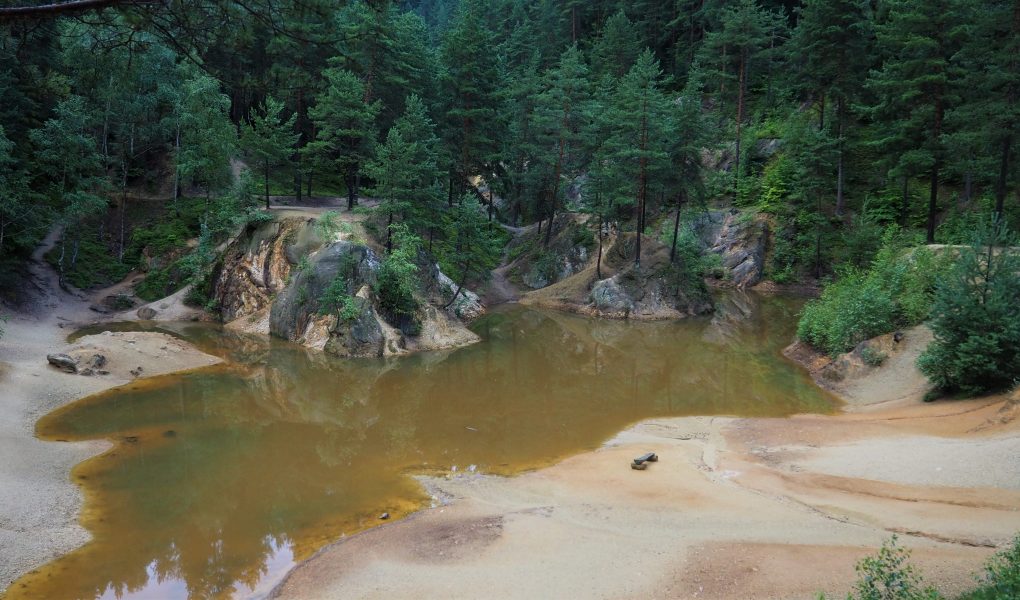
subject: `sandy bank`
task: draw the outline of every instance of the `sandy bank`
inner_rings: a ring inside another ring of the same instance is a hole
[[[969,588],[983,560],[1020,530],[1020,424],[1016,398],[997,397],[960,402],[922,403],[923,381],[912,365],[927,332],[913,329],[880,369],[852,370],[833,387],[844,394],[850,412],[836,416],[805,415],[784,419],[687,418],[647,421],[627,429],[597,451],[572,457],[552,467],[509,479],[481,475],[423,479],[425,486],[448,504],[335,543],[294,570],[275,592],[276,598],[665,598],[815,598],[820,591],[843,598],[856,578],[853,564],[896,532],[926,577],[951,595]],[[630,470],[629,459],[653,449],[662,459],[645,471]]]
[[[0,593],[20,575],[88,542],[88,533],[76,523],[82,500],[80,490],[71,482],[69,472],[74,465],[106,449],[105,443],[53,443],[37,440],[33,432],[37,420],[50,411],[75,400],[128,382],[136,377],[130,372],[141,367],[140,376],[144,377],[213,364],[220,361],[172,337],[157,333],[120,333],[86,336],[71,346],[64,340],[77,326],[94,321],[98,315],[88,309],[90,298],[60,290],[47,267],[36,261],[33,284],[39,291],[38,301],[11,317],[0,340],[0,457],[0,563]],[[85,376],[63,372],[47,363],[46,354],[63,351],[87,360],[97,353],[106,357],[105,375]]]

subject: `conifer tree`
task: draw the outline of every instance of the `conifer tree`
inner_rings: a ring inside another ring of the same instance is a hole
[[[563,53],[557,66],[546,72],[545,90],[538,96],[535,109],[536,126],[541,133],[540,141],[546,154],[535,158],[551,166],[551,184],[549,189],[547,205],[549,225],[546,230],[545,245],[549,244],[560,195],[563,186],[561,182],[565,177],[569,180],[580,173],[584,161],[582,141],[587,113],[586,106],[591,96],[588,71],[581,52],[575,45]]]
[[[670,136],[673,125],[668,102],[661,88],[662,74],[658,62],[649,50],[644,50],[630,70],[618,83],[611,106],[604,113],[610,133],[604,145],[604,159],[611,164],[610,187],[617,199],[616,204],[633,203],[635,207],[637,241],[634,264],[640,265],[641,251],[641,238],[645,225],[646,208],[652,179],[668,168]]]
[[[845,178],[845,134],[852,104],[859,100],[865,77],[870,66],[869,59],[873,38],[870,3],[866,0],[807,0],[800,10],[797,27],[792,41],[796,54],[804,62],[799,74],[818,99],[820,129],[824,123],[826,99],[835,103],[836,135],[838,142],[838,153],[836,183],[836,215],[842,214],[844,208]]]
[[[285,109],[283,103],[271,97],[267,97],[262,107],[258,108],[250,118],[250,122],[243,128],[240,143],[246,154],[257,163],[263,175],[265,204],[266,210],[270,208],[269,185],[270,169],[286,164],[293,152],[299,134],[293,132],[296,115],[291,115],[285,122],[281,115]]]
[[[738,187],[742,165],[741,160],[742,129],[747,116],[748,97],[758,61],[762,58],[768,37],[769,17],[755,0],[742,0],[722,10],[720,28],[707,34],[702,50],[702,63],[706,70],[706,75],[717,83],[721,97],[736,96],[733,101],[735,108],[734,188]]]
[[[362,167],[371,156],[376,136],[375,119],[381,107],[379,100],[369,103],[364,102],[365,86],[359,78],[349,71],[330,67],[325,73],[327,88],[321,93],[315,106],[311,109],[310,114],[315,125],[317,146],[320,155],[329,160],[342,175],[348,192],[348,210],[352,210],[357,202]]]
[[[641,52],[641,47],[637,29],[621,9],[607,19],[600,34],[591,51],[592,69],[597,78],[610,77],[616,79],[623,77],[634,64]]]
[[[955,103],[954,68],[950,61],[956,50],[951,34],[955,0],[887,0],[888,16],[877,25],[879,47],[888,55],[880,69],[872,72],[867,84],[878,100],[869,110],[877,123],[875,144],[890,156],[894,174],[905,177],[926,173],[929,179],[929,198],[927,216],[927,243],[934,243],[941,171],[946,158],[943,135],[946,111]]]
[[[482,173],[494,161],[498,147],[500,127],[498,108],[498,92],[501,82],[497,59],[494,52],[496,45],[493,34],[484,21],[485,5],[479,0],[464,0],[460,5],[455,19],[443,37],[440,52],[443,70],[441,81],[447,97],[443,138],[450,151],[450,177],[449,196],[452,203],[456,190],[464,188],[468,177]]]
[[[964,157],[986,157],[991,169],[986,178],[994,182],[995,212],[998,219],[1002,219],[1010,177],[1015,177],[1020,141],[1020,17],[1020,0],[992,0],[977,6],[961,3],[957,6],[956,23],[965,30],[961,50],[952,58],[962,77],[962,88],[968,92],[961,95],[959,107],[948,110],[947,123],[951,130],[949,141],[953,146],[966,148]]]

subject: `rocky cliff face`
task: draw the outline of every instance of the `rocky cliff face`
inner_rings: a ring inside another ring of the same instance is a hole
[[[764,215],[754,215],[733,209],[724,211],[720,210],[709,210],[694,219],[692,226],[705,251],[720,256],[723,269],[724,277],[720,283],[731,285],[740,288],[751,287],[762,281],[764,274],[768,238],[768,223]]]
[[[214,294],[222,318],[229,327],[272,335],[343,357],[383,356],[461,346],[478,341],[478,337],[466,328],[462,320],[475,318],[484,312],[484,307],[473,292],[466,290],[447,308],[454,289],[453,283],[423,254],[419,266],[419,299],[421,307],[412,327],[405,323],[390,323],[381,312],[374,289],[382,258],[369,246],[347,240],[321,240],[317,233],[314,219],[290,218],[263,224],[244,232],[225,252],[222,265],[215,277]],[[321,299],[325,291],[339,277],[344,282],[346,294],[350,299],[341,310],[323,312]]]

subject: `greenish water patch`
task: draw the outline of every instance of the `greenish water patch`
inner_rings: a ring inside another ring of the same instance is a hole
[[[485,340],[467,348],[394,359],[338,360],[289,344],[236,334],[204,323],[159,326],[229,360],[230,366],[144,380],[79,401],[40,420],[38,435],[51,440],[111,439],[114,449],[75,468],[72,476],[87,492],[82,522],[95,541],[12,584],[7,598],[199,598],[260,596],[294,563],[331,541],[379,523],[379,514],[387,511],[396,518],[430,503],[409,473],[476,470],[510,475],[594,447],[638,419],[662,416],[705,415],[782,416],[800,412],[831,412],[835,401],[813,385],[805,373],[779,355],[795,331],[798,301],[734,294],[720,300],[721,309],[714,318],[662,323],[632,323],[590,319],[514,306],[501,307],[472,326]]]

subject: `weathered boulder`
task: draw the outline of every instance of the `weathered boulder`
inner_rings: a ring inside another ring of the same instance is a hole
[[[334,319],[335,324],[330,331],[330,336],[324,347],[325,352],[339,356],[352,357],[381,357],[384,353],[386,339],[380,321],[374,309],[366,287],[353,299],[357,312],[357,316],[348,320],[343,320],[338,317]]]
[[[213,295],[220,310],[220,316],[227,322],[253,314],[269,306],[274,295],[282,291],[286,286],[292,270],[303,257],[321,245],[316,236],[313,220],[305,218],[289,218],[257,225],[244,233],[224,252],[223,263],[215,277]]]
[[[595,282],[591,292],[591,300],[595,309],[602,313],[628,315],[633,308],[633,301],[614,278],[608,278]]]
[[[148,306],[143,306],[145,307],[140,308],[136,313],[139,318],[143,320],[152,320],[157,314],[156,310]]]
[[[336,320],[334,316],[320,314],[320,298],[327,287],[338,277],[343,277],[347,282],[347,293],[353,295],[364,287],[375,283],[375,273],[380,263],[374,252],[366,246],[349,242],[339,242],[329,245],[309,257],[307,266],[295,272],[290,284],[276,296],[269,311],[269,334],[303,344],[310,341],[309,334],[314,334],[314,339],[319,340],[324,348],[328,341],[322,338],[323,320]],[[330,331],[326,337],[333,337],[335,328],[326,327]],[[363,305],[358,319],[364,310]]]
[[[78,373],[78,368],[77,361],[69,355],[61,353],[56,353],[52,354],[48,354],[47,359],[50,364],[68,373]]]

